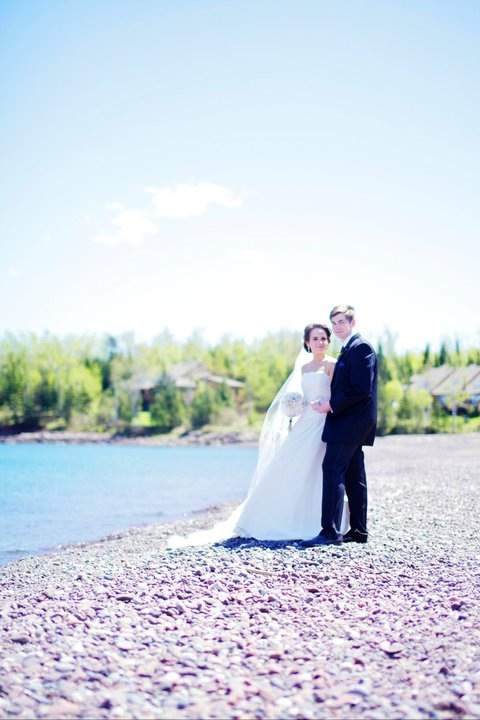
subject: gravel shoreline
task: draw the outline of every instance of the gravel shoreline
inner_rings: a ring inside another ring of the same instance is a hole
[[[214,431],[194,430],[175,437],[171,434],[159,435],[117,435],[109,433],[91,432],[53,431],[44,430],[33,432],[26,432],[14,434],[0,434],[0,444],[28,444],[32,443],[41,444],[89,444],[134,445],[166,447],[175,447],[209,445],[229,445],[233,444],[254,445],[258,443],[259,431],[252,429],[230,430]]]
[[[292,544],[234,540],[212,547],[165,550],[165,539],[172,533],[208,526],[228,513],[229,508],[213,508],[186,521],[131,530],[89,545],[76,545],[54,554],[23,559],[0,568],[0,717],[49,718],[480,718],[480,562],[479,479],[480,435],[385,437],[367,454],[370,488],[370,543],[303,550]]]

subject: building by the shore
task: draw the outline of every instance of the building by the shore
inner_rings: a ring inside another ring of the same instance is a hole
[[[142,410],[148,411],[154,399],[156,389],[166,381],[171,383],[182,392],[186,403],[190,403],[199,383],[203,383],[213,388],[226,387],[232,392],[234,398],[238,403],[241,390],[245,387],[245,383],[230,377],[211,373],[203,363],[196,361],[176,363],[170,367],[166,373],[152,375],[144,374],[132,378],[129,384],[131,390],[141,395]]]
[[[418,389],[423,389],[430,393],[436,402],[449,409],[465,407],[480,409],[480,365],[473,364],[463,367],[453,367],[446,364],[438,367],[430,368],[424,372],[411,377],[411,387]]]

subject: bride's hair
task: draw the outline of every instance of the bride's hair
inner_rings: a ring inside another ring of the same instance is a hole
[[[326,334],[329,341],[330,341],[331,333],[330,329],[326,325],[319,323],[314,323],[306,326],[304,330],[303,344],[304,348],[307,352],[311,352],[311,350],[308,346],[311,331],[315,328],[322,329]]]

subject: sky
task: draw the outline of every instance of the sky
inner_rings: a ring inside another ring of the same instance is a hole
[[[175,0],[42,0],[0,0],[0,184],[0,332],[69,334],[134,332],[138,340],[150,340],[167,328],[180,340],[199,330],[210,343],[226,335],[251,340],[279,330],[300,330],[309,322],[326,322],[331,306],[345,302],[356,306],[358,328],[373,341],[389,330],[401,350],[437,346],[443,338],[457,338],[467,346],[480,343],[478,301],[480,204],[477,197],[480,177],[480,3],[476,0]]]

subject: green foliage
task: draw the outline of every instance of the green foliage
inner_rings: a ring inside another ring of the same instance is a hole
[[[165,376],[155,390],[155,398],[150,410],[152,424],[161,432],[167,432],[178,426],[182,425],[186,418],[186,407],[180,391]]]
[[[208,424],[214,420],[215,414],[219,406],[218,397],[214,390],[203,382],[199,384],[191,405],[191,424],[194,429]]]
[[[380,384],[386,383],[393,379],[395,373],[395,369],[392,365],[390,359],[386,356],[384,351],[382,342],[380,342],[378,346],[377,352],[378,374],[378,379]]]
[[[440,366],[449,363],[449,353],[447,348],[447,344],[444,340],[441,344],[439,352],[436,359],[435,365]]]
[[[421,433],[430,428],[431,422],[432,398],[430,394],[424,389],[420,389],[408,388],[404,393],[400,403],[395,431],[401,433]]]
[[[119,385],[115,390],[115,409],[117,421],[120,428],[128,426],[133,420],[140,407],[140,399],[138,394],[135,394],[130,391],[123,385]]]
[[[168,432],[180,427],[239,426],[248,422],[256,428],[260,425],[266,409],[291,370],[302,339],[300,333],[280,332],[250,343],[226,336],[213,346],[208,346],[198,332],[179,342],[167,331],[163,331],[150,343],[136,343],[132,333],[101,337],[90,336],[59,338],[48,335],[7,335],[0,339],[0,427],[103,430],[126,431],[130,428]],[[452,431],[462,427],[477,428],[479,410],[466,403],[462,394],[448,399],[445,407],[433,403],[427,392],[410,388],[411,375],[446,362],[458,367],[480,363],[479,348],[462,349],[459,342],[443,341],[437,353],[427,344],[422,352],[395,353],[395,336],[387,331],[378,346],[379,376],[379,433],[384,434],[400,432]],[[177,388],[168,373],[175,364],[193,361],[201,363],[206,371],[217,376],[226,376],[242,381],[245,386],[233,392],[226,384],[218,385],[212,380],[197,382],[195,391]],[[151,401],[143,408],[140,390],[145,380],[152,389]],[[456,424],[452,423],[452,413],[458,412]]]
[[[68,421],[71,417],[73,413],[88,413],[91,406],[94,401],[100,398],[102,387],[101,375],[98,367],[89,368],[85,365],[75,364],[72,363],[59,369],[58,375],[59,389],[59,415]]]
[[[26,400],[26,395],[29,379],[29,371],[27,355],[23,347],[15,348],[15,344],[7,340],[1,356],[0,377],[0,404],[8,413],[11,419],[12,423],[18,423],[24,420],[27,410],[28,400]]]
[[[148,411],[139,411],[133,418],[131,423],[132,427],[139,428],[149,428],[152,426],[152,422],[151,413]]]
[[[430,365],[431,361],[431,352],[430,343],[427,343],[423,354],[423,365],[424,367],[428,367]]]
[[[378,434],[383,435],[391,433],[395,428],[397,423],[400,404],[403,400],[404,392],[402,384],[397,380],[389,380],[385,383],[379,383],[378,394]]]
[[[227,408],[230,408],[234,406],[234,398],[231,389],[224,383],[217,388],[216,395],[217,405]]]
[[[471,349],[463,353],[465,360],[465,365],[472,364],[476,364],[480,365],[480,347],[475,349]]]
[[[94,404],[94,419],[95,429],[101,431],[117,429],[118,421],[118,408],[116,399],[111,392],[103,392],[99,400]]]
[[[252,396],[254,409],[263,413],[268,407],[272,399],[291,371],[295,357],[299,349],[299,337],[292,333],[280,333],[276,336],[269,336],[253,346],[245,372],[244,378]]]
[[[9,336],[0,345],[0,408],[8,409],[12,425],[24,423],[40,426],[55,418],[62,418],[68,422],[74,412],[82,413],[89,412],[94,401],[99,400],[102,392],[102,386],[99,368],[94,364],[88,365],[85,356],[86,348],[77,342],[62,342],[49,336],[40,339],[35,336],[16,338]]]

